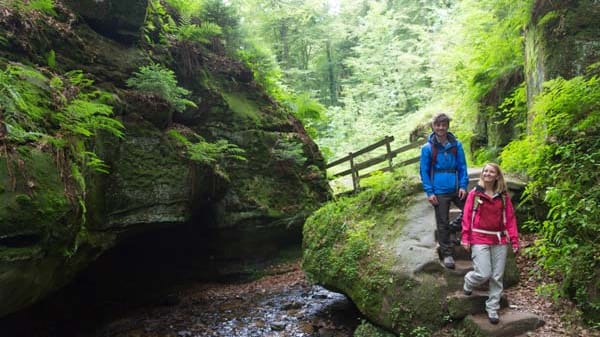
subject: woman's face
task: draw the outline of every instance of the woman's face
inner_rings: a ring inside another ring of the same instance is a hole
[[[492,183],[496,181],[498,178],[499,174],[495,167],[488,165],[486,165],[483,169],[482,174],[482,178],[484,182]]]

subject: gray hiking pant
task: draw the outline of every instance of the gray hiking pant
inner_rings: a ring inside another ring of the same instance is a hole
[[[486,245],[476,244],[471,246],[471,254],[473,262],[474,270],[467,273],[464,278],[464,290],[472,290],[489,280],[489,291],[488,298],[486,302],[486,310],[488,314],[497,312],[500,308],[500,300],[503,289],[503,277],[509,245]]]
[[[437,232],[437,239],[439,244],[441,257],[453,256],[453,244],[450,239],[451,230],[449,224],[449,212],[451,203],[454,203],[458,208],[462,210],[464,206],[465,200],[458,197],[458,193],[452,193],[448,194],[444,194],[436,195],[438,200],[438,205],[434,206],[435,212]]]

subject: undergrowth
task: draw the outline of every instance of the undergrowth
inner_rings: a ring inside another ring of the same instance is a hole
[[[509,144],[502,153],[502,162],[505,168],[526,173],[530,180],[524,195],[530,200],[536,201],[545,212],[538,212],[538,217],[525,225],[541,235],[532,250],[539,259],[539,263],[557,280],[555,284],[544,286],[544,291],[556,297],[574,298],[592,325],[598,326],[600,314],[600,246],[596,243],[600,242],[600,143],[600,76],[591,74],[568,79],[558,78],[545,83],[543,92],[537,97],[532,108],[534,116],[530,134]]]

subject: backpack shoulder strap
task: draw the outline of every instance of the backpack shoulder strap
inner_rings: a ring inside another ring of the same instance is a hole
[[[431,179],[433,179],[434,169],[434,165],[437,159],[438,151],[438,147],[433,144],[433,142],[429,141],[428,143],[431,149],[432,153],[432,158],[430,166],[430,175]],[[456,160],[457,160],[458,156],[457,151],[457,146],[455,142],[455,145],[450,148],[450,152],[454,155]]]
[[[474,196],[472,210],[471,229],[473,226],[473,224],[476,212],[480,203],[481,203],[481,199],[479,195],[475,194]],[[476,188],[472,189],[475,190],[475,189]]]
[[[430,178],[433,179],[434,173],[434,166],[437,159],[438,152],[438,148],[430,141],[428,143],[430,147],[432,152],[432,156],[430,166]]]
[[[506,216],[506,192],[501,193],[502,205],[503,224],[505,229],[506,229],[506,225],[507,221]]]

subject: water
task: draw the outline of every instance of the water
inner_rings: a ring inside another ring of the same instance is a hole
[[[10,337],[209,337],[277,337],[281,336],[298,337],[350,337],[360,321],[360,314],[352,303],[345,296],[308,283],[297,263],[286,264],[275,273],[250,282],[206,283],[190,283],[178,286],[159,300],[136,306],[126,303],[90,303],[89,309],[70,311],[68,315],[30,313],[12,320],[10,330],[2,329],[3,332],[11,331]]]

